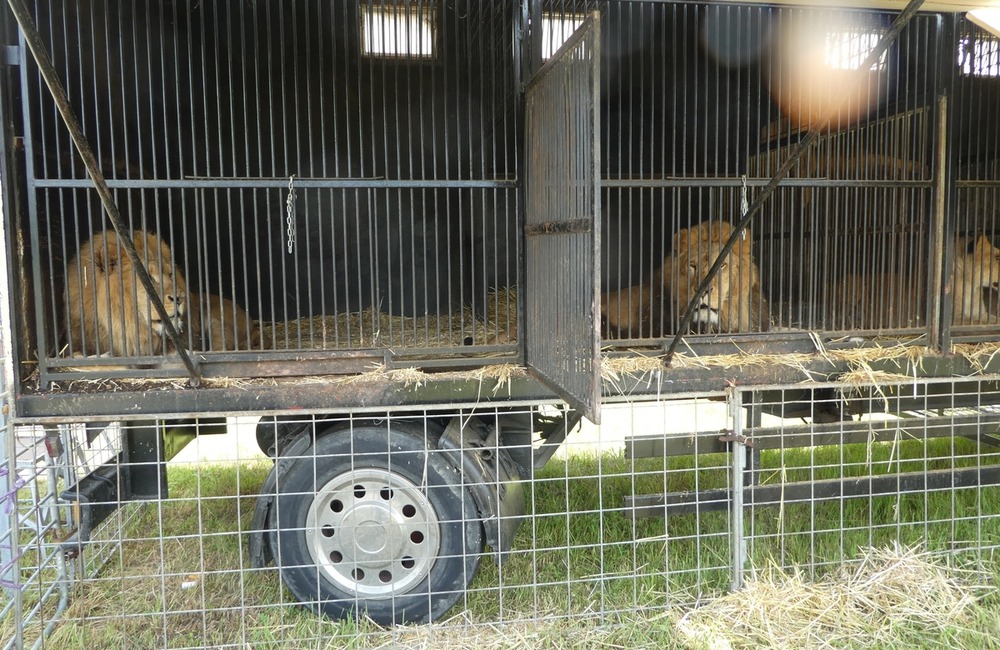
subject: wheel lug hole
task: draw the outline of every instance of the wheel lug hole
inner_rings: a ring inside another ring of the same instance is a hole
[[[386,570],[384,570],[379,573],[379,580],[383,583],[387,583],[391,582],[392,578],[392,574]]]
[[[341,552],[337,551],[332,551],[329,555],[330,561],[335,564],[342,562],[343,556]]]
[[[413,518],[416,514],[416,508],[412,504],[408,504],[402,507],[402,511],[403,515],[407,518]]]
[[[330,502],[330,508],[333,512],[338,513],[344,511],[344,506],[343,502],[338,499],[336,499]]]
[[[401,565],[406,569],[412,569],[415,565],[415,560],[409,556],[404,556],[401,561]]]
[[[352,578],[356,581],[362,581],[365,577],[365,573],[361,568],[356,568],[351,571]]]
[[[361,499],[365,497],[366,493],[366,488],[362,485],[355,485],[354,490],[354,497],[357,499]]]
[[[386,488],[382,488],[380,492],[380,496],[382,500],[387,501],[391,500],[393,496],[393,490]]]
[[[410,535],[411,542],[415,544],[419,544],[423,542],[425,538],[421,531],[413,531]]]
[[[327,538],[331,538],[335,535],[335,531],[334,527],[328,524],[324,524],[321,529],[321,534]]]

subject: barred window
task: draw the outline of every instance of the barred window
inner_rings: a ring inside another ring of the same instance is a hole
[[[432,59],[435,55],[435,40],[437,21],[437,6],[429,2],[388,2],[375,4],[362,4],[360,8],[362,53],[367,56],[408,59]]]
[[[1000,40],[995,39],[977,38],[973,39],[965,38],[959,41],[958,60],[961,72],[966,75],[986,77],[995,77],[1000,76]]]
[[[563,13],[550,13],[543,13],[542,20],[542,54],[543,60],[547,60],[566,42],[576,29],[582,25],[584,18],[583,14]]]

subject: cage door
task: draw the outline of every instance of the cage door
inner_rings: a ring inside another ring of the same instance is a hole
[[[599,16],[596,12],[584,22],[533,78],[526,89],[527,168],[525,234],[526,244],[526,270],[524,296],[526,325],[525,342],[526,362],[531,371],[592,422],[599,422],[600,387],[599,288],[600,211],[598,194],[599,180]]]

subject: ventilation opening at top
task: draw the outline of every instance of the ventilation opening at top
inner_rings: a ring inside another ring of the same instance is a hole
[[[432,4],[420,2],[383,3],[377,6],[360,5],[362,53],[367,56],[408,59],[433,59],[435,55],[435,39],[437,19],[437,10]]]
[[[970,39],[964,38],[959,41],[958,56],[958,63],[963,74],[967,75],[985,77],[1000,77],[1000,40],[980,38]]]
[[[584,14],[568,13],[549,13],[542,14],[542,54],[543,60],[548,60],[569,38],[583,22],[585,18]]]

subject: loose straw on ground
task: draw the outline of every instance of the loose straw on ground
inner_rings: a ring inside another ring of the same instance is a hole
[[[771,648],[793,650],[851,647],[856,648],[882,647],[904,639],[901,634],[922,634],[963,627],[968,621],[970,609],[987,588],[969,585],[971,574],[937,564],[929,555],[913,548],[898,547],[869,550],[858,565],[846,565],[832,575],[815,582],[808,581],[799,573],[787,573],[775,567],[759,570],[743,588],[684,615],[676,624],[683,638],[696,648]]]

